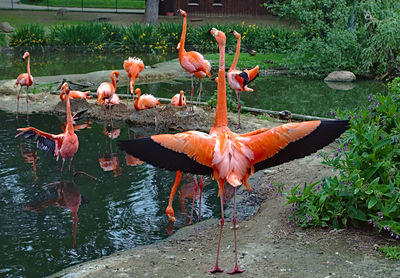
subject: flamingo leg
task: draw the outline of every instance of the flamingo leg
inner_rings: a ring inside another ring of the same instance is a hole
[[[224,201],[223,202],[224,196],[223,189],[221,192],[220,198],[221,212],[220,229],[218,243],[216,260],[216,264],[215,265],[212,269],[208,270],[207,271],[207,272],[214,273],[219,272],[223,272],[223,271],[219,266],[218,262],[219,258],[220,245],[222,234],[224,223],[224,211],[223,207]],[[219,180],[218,182],[221,187],[221,183],[222,183],[222,187],[224,182]]]
[[[64,159],[63,158],[62,163],[61,172],[63,172],[64,163]]]
[[[191,75],[191,95],[190,99],[191,109],[192,114],[194,112],[193,103],[194,86],[193,81],[193,75]]]
[[[190,219],[189,223],[190,225],[192,224],[193,216],[194,207],[198,188],[197,178],[195,174],[194,176],[195,184],[193,195],[192,205]]]
[[[112,116],[111,112],[112,114],[111,105],[109,105],[109,112],[110,116],[111,130],[113,130],[113,125]]]
[[[28,106],[29,98],[29,86],[27,87],[26,100],[27,114],[27,118],[29,121],[29,110]]]
[[[241,127],[240,116],[241,107],[240,98],[240,93],[239,91],[235,91],[236,93],[238,105],[238,129],[239,129],[243,128]]]
[[[71,166],[73,157],[71,157],[69,163],[69,171],[71,171]]]
[[[200,102],[201,100],[202,85],[202,79],[199,79],[199,93],[197,98],[197,102]]]
[[[237,252],[237,237],[236,228],[236,192],[237,188],[235,186],[234,189],[234,201],[233,220],[233,225],[234,235],[235,253],[235,265],[233,269],[227,272],[228,274],[241,273],[245,271],[243,270],[238,267]]]
[[[176,178],[173,186],[170,193],[169,201],[168,205],[166,209],[166,214],[169,218],[170,221],[176,221],[175,217],[174,216],[174,211],[172,207],[173,199],[180,182],[182,177],[182,172],[178,170],[176,174]]]
[[[19,107],[20,91],[21,93],[22,86],[20,86],[20,89],[17,96],[17,106],[16,119],[18,119]]]
[[[131,92],[130,93],[130,89],[131,88],[127,87],[127,97],[126,104],[128,108],[129,99],[129,95]]]
[[[200,175],[200,180],[199,184],[200,188],[199,205],[199,215],[198,220],[201,221],[201,209],[202,193],[204,184],[203,179],[202,175],[201,177]]]

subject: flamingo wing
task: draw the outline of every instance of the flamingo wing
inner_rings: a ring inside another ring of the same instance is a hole
[[[118,142],[120,149],[125,151],[129,154],[153,165],[169,170],[175,171],[180,170],[189,173],[203,175],[210,175],[213,173],[212,162],[212,158],[214,150],[215,142],[214,138],[205,133],[194,131],[189,131],[176,134],[164,134],[130,140],[122,141]]]
[[[195,51],[191,51],[186,53],[187,54],[182,57],[181,63],[182,67],[187,71],[191,73],[199,72],[199,71],[203,72],[207,75],[210,76],[210,72],[211,66],[209,62],[210,61],[205,60],[202,54],[199,53]]]
[[[313,153],[334,141],[337,138],[348,128],[348,121],[310,121],[306,122],[285,124],[271,129],[265,129],[242,136],[241,141],[253,151],[254,155],[254,161],[252,161],[255,171],[278,165],[290,161],[294,159],[301,158]]]
[[[26,139],[29,139],[34,138],[37,142],[37,147],[41,150],[47,151],[50,152],[55,153],[56,149],[56,142],[58,142],[58,140],[62,140],[63,136],[63,134],[55,135],[49,133],[43,132],[33,127],[29,127],[25,128],[20,128],[16,130],[20,131],[22,131],[15,136],[15,137],[22,136]]]

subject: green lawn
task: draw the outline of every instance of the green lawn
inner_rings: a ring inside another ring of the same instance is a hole
[[[27,4],[47,6],[47,5],[51,6],[60,7],[83,7],[89,8],[110,8],[114,9],[117,5],[119,9],[145,9],[145,0],[21,0],[21,3]]]
[[[257,53],[254,57],[247,53],[241,53],[238,61],[237,68],[244,69],[249,69],[259,65],[261,69],[274,68],[278,67],[282,67],[283,63],[282,62],[284,58],[287,58],[285,54],[270,53],[262,54]],[[219,54],[205,54],[204,57],[212,63],[212,67],[218,67]],[[227,67],[231,65],[233,61],[234,54],[225,54],[226,63]]]

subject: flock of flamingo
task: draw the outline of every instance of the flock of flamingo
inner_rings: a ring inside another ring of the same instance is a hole
[[[329,121],[310,121],[284,124],[271,129],[263,128],[247,133],[239,134],[231,131],[228,125],[227,113],[225,57],[226,34],[212,27],[210,33],[219,45],[219,62],[217,82],[217,103],[214,124],[209,133],[192,130],[175,134],[161,134],[140,138],[119,141],[118,146],[135,160],[146,162],[158,167],[176,172],[176,178],[172,188],[166,213],[171,221],[175,221],[172,201],[182,177],[182,173],[189,173],[194,175],[193,203],[190,223],[192,220],[194,201],[198,194],[201,202],[201,194],[204,184],[202,176],[210,176],[217,181],[221,207],[221,216],[215,265],[208,272],[223,272],[219,265],[219,255],[224,224],[224,205],[228,187],[233,190],[233,226],[235,253],[233,269],[227,272],[231,274],[245,271],[239,267],[237,255],[236,194],[237,188],[242,184],[249,190],[248,178],[257,171],[284,163],[294,159],[306,156],[331,143],[347,129],[348,121],[333,120]],[[70,164],[79,146],[70,103],[70,98],[90,98],[88,92],[71,91],[68,84],[64,83],[61,89],[60,98],[65,101],[67,122],[63,133],[56,135],[41,131],[33,127],[19,128],[16,137],[35,138],[38,143],[38,148],[52,152],[58,160],[59,155],[63,160],[61,171],[65,160],[70,159]],[[195,51],[185,52],[186,23],[187,13],[181,9],[177,11],[183,16],[183,26],[181,38],[178,45],[180,66],[191,75],[191,92],[189,113],[193,113],[193,75],[200,79],[199,100],[202,88],[202,78],[211,76],[211,65],[201,54]],[[235,31],[231,31],[238,41],[234,60],[227,74],[228,83],[237,95],[239,127],[240,130],[240,92],[245,91],[251,92],[254,90],[247,86],[258,74],[259,67],[242,71],[236,68],[240,52],[241,35]],[[141,95],[140,87],[135,89],[135,80],[145,68],[142,59],[130,57],[122,64],[129,77],[129,90],[133,97],[135,110],[141,110],[155,107],[161,103],[152,95]],[[111,123],[111,106],[121,103],[116,91],[119,72],[114,70],[111,74],[111,83],[105,81],[97,88],[97,102],[109,111]],[[18,76],[16,84],[29,88],[33,83],[29,65],[29,55],[27,51],[22,58],[28,58],[27,72]],[[171,99],[172,105],[186,106],[185,92],[181,91]],[[18,116],[20,91],[17,100],[17,118]],[[199,220],[202,215],[199,207]],[[198,182],[197,174],[200,178]]]

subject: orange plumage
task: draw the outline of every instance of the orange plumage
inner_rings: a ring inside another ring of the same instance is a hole
[[[158,99],[151,95],[147,94],[141,95],[141,90],[142,89],[138,88],[136,90],[135,88],[136,99],[134,103],[134,106],[136,110],[143,110],[156,107],[158,105],[160,105],[160,103]]]

